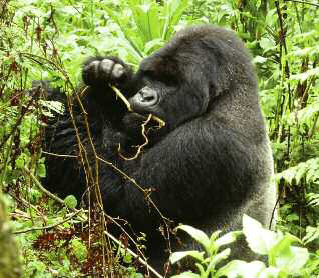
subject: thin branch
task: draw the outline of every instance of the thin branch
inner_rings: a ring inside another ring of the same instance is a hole
[[[66,222],[70,220],[75,216],[84,210],[78,210],[74,212],[73,212],[70,216],[60,221],[50,225],[41,227],[36,227],[25,229],[26,230],[15,231],[11,232],[14,234],[18,234],[30,232],[38,230],[46,230],[51,229]],[[83,221],[82,218],[81,220]]]
[[[43,187],[39,181],[27,167],[24,167],[23,169],[31,178],[34,182],[37,187],[44,193],[48,196],[64,206],[66,206],[64,201],[58,197],[53,194],[49,191]]]
[[[68,217],[60,221],[50,225],[42,227],[34,227],[19,231],[14,231],[13,234],[18,234],[30,232],[38,230],[42,230],[51,229],[66,222],[70,220],[84,210],[70,209],[74,212]],[[125,248],[134,258],[138,258],[139,261],[149,269],[149,271],[153,272],[156,277],[162,278],[162,276],[157,273],[153,268],[148,265],[146,261],[129,249],[124,247],[124,245],[118,241],[115,237],[106,231],[104,231],[105,234],[115,242],[123,248]],[[38,180],[32,173],[28,168],[24,167],[25,172],[30,176],[40,190],[41,191],[58,202],[65,206],[65,202],[61,199],[50,192],[44,188]],[[118,224],[113,218],[107,215],[106,216],[116,224]],[[80,219],[83,221],[87,221],[87,219]],[[131,238],[132,241],[136,244],[134,240]]]
[[[36,99],[38,96],[40,92],[40,89],[37,89],[37,90],[34,95],[33,95],[24,109],[23,108],[19,117],[16,121],[16,122],[9,133],[5,136],[0,144],[0,149],[2,148],[9,138],[13,135],[20,125],[24,117],[28,111],[30,107],[33,103],[34,99]]]
[[[319,117],[319,113],[317,111],[314,122],[309,132],[309,136],[308,137],[309,139],[312,138],[313,134],[314,135],[317,125]]]
[[[114,86],[110,86],[117,96],[123,101],[126,106],[128,110],[128,111],[132,112],[133,111],[129,102],[123,94]]]
[[[78,156],[74,155],[66,155],[53,153],[44,151],[41,152],[47,155],[59,157],[72,158],[78,158]]]
[[[286,2],[292,2],[304,4],[311,5],[317,7],[319,7],[319,4],[314,3],[310,2],[295,0],[286,0]]]
[[[119,220],[123,221],[127,224],[129,223],[126,220],[117,218],[117,219],[114,218],[110,216],[104,212],[104,216],[109,220],[121,230],[123,234],[125,234],[132,243],[136,246],[138,251],[139,251],[141,256],[144,258],[146,258],[145,257],[142,251],[138,248],[138,244],[132,237],[122,226],[117,220]],[[110,233],[106,231],[108,234]],[[134,232],[133,230],[132,232]]]
[[[103,232],[109,237],[117,244],[122,248],[127,251],[136,259],[150,270],[155,276],[159,278],[163,278],[163,276],[162,276],[154,269],[144,260],[142,258],[126,247],[119,241],[113,236],[107,232],[105,231]]]
[[[93,139],[91,134],[90,127],[88,119],[88,114],[85,109],[82,103],[80,96],[83,95],[87,91],[88,87],[85,87],[81,93],[75,95],[79,105],[82,111],[84,118],[85,125],[90,145],[94,156],[95,168],[95,178],[94,178],[91,166],[90,165],[87,153],[84,148],[85,156],[86,154],[85,159],[87,161],[88,173],[90,175],[90,179],[92,182],[94,186],[94,191],[96,198],[98,204],[102,211],[104,211],[102,197],[99,185],[99,160],[97,159],[97,155],[96,150]],[[109,251],[111,247],[109,241],[106,241],[109,239],[104,236],[102,238],[103,245],[102,249],[103,257],[103,266],[105,266],[106,265],[105,258],[107,256],[109,261],[110,252],[109,252],[105,255],[105,245]],[[104,228],[106,228],[107,225],[104,217],[101,217],[101,221]],[[78,145],[82,145],[79,135],[78,138]],[[87,179],[87,184],[89,188],[89,185],[88,181]],[[72,112],[70,109],[70,113]],[[75,125],[75,121],[74,123],[74,127]],[[109,244],[109,246],[106,245]]]
[[[119,156],[125,160],[132,160],[136,159],[139,155],[141,151],[149,142],[149,141],[145,133],[145,126],[148,124],[152,117],[152,114],[149,114],[148,118],[144,122],[141,126],[142,126],[142,136],[144,137],[145,141],[142,145],[138,146],[138,149],[136,153],[133,157],[128,158],[122,155],[120,151],[120,143],[118,146],[118,152]]]
[[[150,196],[151,189],[143,189],[135,180],[135,179],[129,176],[124,172],[120,169],[118,168],[110,162],[105,160],[102,158],[98,156],[97,155],[97,159],[110,166],[111,167],[128,180],[136,186],[140,191],[144,193],[145,198],[154,208],[158,213],[160,217],[164,220],[165,224],[167,220],[167,222],[171,222],[171,220],[170,220],[163,215],[152,200]]]
[[[79,96],[79,94],[76,94],[76,98],[84,116],[84,120],[87,133],[89,141],[91,146],[95,161],[95,180],[92,174],[92,170],[91,170],[89,162],[87,162],[91,174],[93,185],[95,185],[95,191],[97,200],[99,205],[103,212],[103,205],[102,198],[99,187],[99,165],[97,157],[98,157],[96,150],[91,133],[88,118],[88,114],[85,109]],[[88,87],[87,85],[80,94],[81,95],[82,95],[87,91]]]
[[[114,86],[109,85],[115,93],[117,97],[119,97],[123,102],[127,108],[128,111],[130,112],[134,112],[129,102],[125,96]],[[152,119],[158,123],[160,128],[165,126],[165,122],[161,119],[158,117],[151,114],[150,114],[147,119],[147,123],[150,119]]]
[[[63,75],[66,82],[67,83],[69,84],[73,92],[74,91],[75,91],[74,85],[72,83],[65,69],[64,69],[55,63],[51,60],[47,58],[38,55],[22,52],[21,51],[20,55],[29,59],[40,65],[42,65],[41,60],[48,64],[54,69],[55,69]]]

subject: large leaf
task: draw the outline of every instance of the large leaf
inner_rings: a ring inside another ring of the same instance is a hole
[[[220,247],[231,243],[235,241],[242,233],[241,231],[234,231],[226,234],[216,240],[215,243],[218,246],[216,247]]]
[[[135,42],[130,34],[130,32],[129,28],[127,28],[128,23],[127,25],[126,19],[123,20],[119,14],[115,12],[111,9],[107,7],[104,7],[111,19],[116,22],[119,26],[126,39],[139,57],[143,58],[143,56],[137,43]]]
[[[127,2],[133,14],[133,18],[136,25],[138,29],[139,34],[143,39],[144,44],[147,42],[161,37],[161,31],[163,23],[159,16],[159,8],[158,4],[154,1],[142,1],[142,2],[135,0],[131,0]]]
[[[226,249],[210,258],[209,259],[210,261],[207,269],[210,271],[213,271],[215,268],[215,266],[224,260],[228,258],[231,253],[231,249],[229,248]]]
[[[202,277],[198,274],[197,274],[190,272],[184,272],[184,273],[177,275],[171,276],[171,278],[200,278]]]
[[[268,254],[271,249],[276,243],[278,240],[278,235],[275,233],[266,229],[264,229],[260,223],[252,218],[246,215],[244,215],[243,220],[243,231],[246,237],[249,246],[255,253],[259,254],[264,255]]]
[[[188,256],[190,256],[194,258],[200,260],[198,261],[203,261],[204,257],[204,252],[200,252],[195,250],[191,250],[189,251],[185,251],[175,252],[170,255],[169,259],[172,264],[173,264],[182,259]]]
[[[202,244],[205,248],[207,250],[209,250],[210,241],[208,237],[204,232],[200,230],[187,225],[181,225],[176,228],[182,230],[189,234],[190,236],[198,242]]]
[[[172,34],[174,30],[174,26],[177,24],[181,17],[183,12],[187,8],[188,0],[166,0],[164,6],[164,16],[166,20],[165,21],[164,28],[162,34],[162,39],[164,40],[168,40]]]
[[[286,272],[291,275],[298,274],[304,265],[305,265],[309,258],[308,249],[294,246],[291,246],[291,238],[285,237],[272,251],[275,264],[276,267],[282,269]]]
[[[261,273],[266,267],[263,262],[258,261],[254,261],[250,263],[244,262],[246,261],[237,260],[233,260],[223,267],[218,270],[214,277],[220,277],[237,278],[242,277],[257,278],[259,277],[259,273]]]

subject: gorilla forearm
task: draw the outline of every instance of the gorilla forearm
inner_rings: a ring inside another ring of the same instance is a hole
[[[250,166],[256,146],[252,146],[244,148],[244,144],[238,144],[238,140],[232,140],[236,134],[226,131],[225,126],[222,130],[213,126],[208,127],[203,124],[200,129],[198,123],[190,122],[166,135],[166,137],[153,147],[144,151],[143,155],[132,161],[123,161],[123,171],[132,178],[144,189],[151,189],[150,197],[163,215],[182,222],[186,220],[195,222],[205,214],[218,216],[222,211],[214,210],[214,206],[221,207],[226,204],[235,207],[249,196],[252,185],[257,182],[254,171]],[[147,208],[144,193],[128,180],[116,185],[116,191],[111,185],[103,188],[105,195],[105,203],[106,211],[114,216],[123,215],[131,224],[138,223],[142,217],[148,224],[154,216],[150,214]],[[207,131],[211,138],[204,143]],[[118,203],[107,203],[113,199],[121,201]],[[107,177],[102,183],[108,184]],[[198,136],[193,137],[194,131]],[[180,173],[182,167],[185,171]],[[193,213],[187,213],[188,209]],[[208,181],[205,177],[210,177]]]

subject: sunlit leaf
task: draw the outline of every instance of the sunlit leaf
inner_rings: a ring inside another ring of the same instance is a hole
[[[252,218],[246,215],[244,215],[243,220],[243,231],[246,237],[246,239],[250,248],[257,254],[266,255],[276,243],[278,240],[278,235],[275,233],[266,229],[264,229],[260,223]]]
[[[200,252],[195,250],[190,250],[192,251],[185,251],[175,252],[171,254],[169,259],[172,264],[173,264],[182,259],[188,256],[190,256],[201,261],[204,259],[204,252]]]
[[[184,231],[187,233],[194,239],[198,242],[202,244],[206,249],[210,247],[209,246],[210,242],[208,237],[204,232],[200,230],[187,225],[181,225],[176,228]]]

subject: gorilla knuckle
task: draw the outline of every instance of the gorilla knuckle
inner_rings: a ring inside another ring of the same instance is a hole
[[[114,61],[113,61],[109,59],[103,59],[100,63],[99,65],[100,69],[103,73],[105,73],[106,76],[110,76],[109,75],[111,71],[114,66]]]
[[[124,67],[120,64],[115,64],[112,71],[112,77],[116,79],[120,78],[124,73]]]

